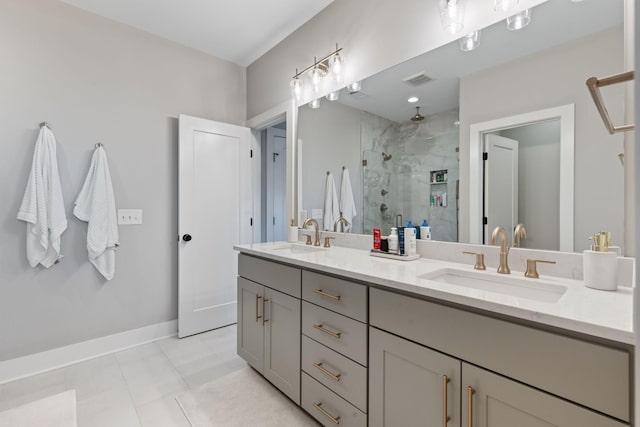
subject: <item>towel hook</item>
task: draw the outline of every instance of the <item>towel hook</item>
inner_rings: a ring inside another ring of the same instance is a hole
[[[345,170],[346,168],[346,166],[344,166],[343,165],[342,170]]]
[[[327,176],[330,175],[330,171],[328,171],[326,172]]]
[[[51,129],[51,125],[46,121],[42,121],[44,122],[41,122],[39,126],[41,127],[39,128],[45,127],[45,126],[50,129]]]
[[[100,142],[99,142],[95,144],[95,147],[96,149],[100,147],[103,147],[103,144]]]

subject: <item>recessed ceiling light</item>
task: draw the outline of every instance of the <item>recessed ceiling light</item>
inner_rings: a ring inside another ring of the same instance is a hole
[[[407,99],[409,100],[406,100],[410,103],[414,103],[419,101],[419,98],[414,96],[411,97]]]

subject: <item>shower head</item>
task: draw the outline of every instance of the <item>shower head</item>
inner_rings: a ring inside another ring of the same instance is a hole
[[[416,113],[412,118],[411,116],[411,121],[418,122],[424,120],[425,117],[421,115],[419,111],[420,107],[416,107]]]
[[[390,154],[388,154],[384,152],[382,152],[383,161],[387,161],[391,159],[392,157],[392,155]]]

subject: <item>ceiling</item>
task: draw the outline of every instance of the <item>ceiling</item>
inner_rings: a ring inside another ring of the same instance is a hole
[[[158,36],[204,52],[246,67],[253,62],[330,4],[333,0],[178,0],[173,1],[161,0],[60,0],[66,3],[118,22],[123,23]]]
[[[531,24],[520,31],[507,31],[505,22],[499,22],[481,31],[480,45],[475,51],[465,52],[460,50],[458,41],[449,44],[388,69],[363,81],[361,93],[350,96],[345,89],[341,93],[340,102],[360,110],[369,112],[396,122],[404,122],[416,113],[415,106],[420,106],[422,116],[457,109],[459,104],[459,84],[460,78],[566,42],[622,24],[623,20],[623,0],[592,0],[577,2],[566,0],[551,0],[533,8]],[[410,86],[402,80],[423,72],[434,80],[417,87]],[[411,95],[421,98],[417,104],[411,104],[406,101]]]

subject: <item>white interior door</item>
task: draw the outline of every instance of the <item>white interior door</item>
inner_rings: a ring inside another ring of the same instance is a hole
[[[484,216],[488,219],[485,228],[485,244],[490,243],[491,234],[495,227],[504,227],[509,242],[513,242],[513,234],[518,218],[518,141],[493,134],[485,134],[485,150],[487,158],[484,163],[485,172],[484,177]]]
[[[286,236],[287,218],[285,217],[286,197],[286,130],[271,127],[267,129],[267,209],[267,241],[282,241],[286,240]]]
[[[179,288],[178,336],[182,337],[235,323],[237,315],[237,295],[236,288],[237,262],[234,244],[251,242],[252,190],[250,148],[250,130],[243,127],[182,115],[179,120],[179,241],[178,247]]]

